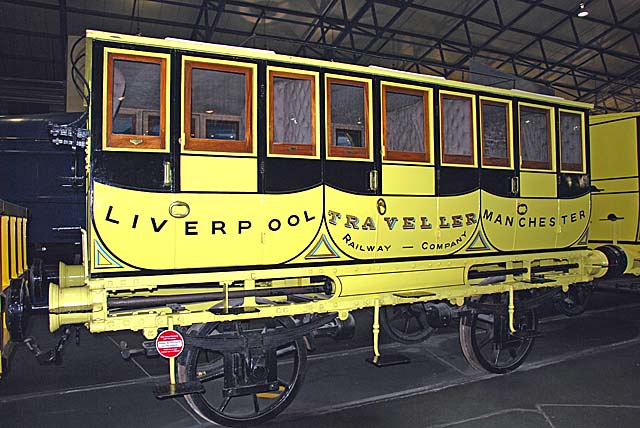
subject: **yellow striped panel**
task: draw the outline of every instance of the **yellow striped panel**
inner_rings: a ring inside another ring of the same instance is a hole
[[[9,275],[10,279],[16,278],[18,276],[17,271],[17,252],[16,248],[17,234],[17,230],[16,226],[17,222],[17,218],[10,215],[9,220]]]
[[[9,217],[3,215],[0,219],[0,251],[1,263],[0,261],[1,269],[1,287],[3,291],[10,283],[9,266],[10,265],[9,260]]]

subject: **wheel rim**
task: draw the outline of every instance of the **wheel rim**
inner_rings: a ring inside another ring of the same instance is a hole
[[[560,293],[554,303],[555,309],[568,316],[574,316],[582,314],[585,310],[593,294],[593,285],[590,284],[586,285],[572,285],[566,293]]]
[[[199,381],[203,383],[207,393],[186,396],[187,402],[199,415],[212,422],[230,426],[248,426],[265,421],[275,416],[287,407],[296,395],[303,380],[306,366],[306,348],[301,338],[276,349],[278,374],[278,389],[270,392],[249,393],[232,397],[223,396],[224,380],[224,367],[222,354],[197,348],[189,350],[184,364],[179,371],[181,381]],[[240,327],[243,331],[261,329],[265,332],[277,328],[288,328],[294,324],[289,318],[265,321],[256,320],[245,323],[234,322],[234,328]],[[223,324],[207,324],[196,334],[203,335],[218,334]],[[243,353],[234,353],[234,358],[247,358]]]
[[[537,318],[533,310],[515,314],[514,321],[516,334],[509,333],[508,317],[489,313],[474,313],[463,318],[460,327],[460,339],[464,355],[470,364],[477,369],[482,369],[492,373],[506,373],[514,370],[522,364],[530,351],[535,339],[532,334],[537,330]]]
[[[381,315],[381,322],[386,332],[396,341],[407,344],[412,344],[422,342],[434,334],[438,330],[429,325],[426,309],[422,303],[410,305],[406,305],[386,306],[382,308]]]

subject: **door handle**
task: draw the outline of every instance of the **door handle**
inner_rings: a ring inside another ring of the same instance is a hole
[[[511,178],[511,192],[513,195],[517,195],[519,192],[519,177],[515,176]]]
[[[370,171],[369,176],[369,190],[374,192],[378,190],[378,170],[374,169]]]
[[[171,185],[172,178],[171,163],[169,162],[164,162],[164,166],[163,183],[165,187],[170,187]]]
[[[183,218],[188,216],[190,212],[190,206],[185,202],[179,201],[175,201],[170,204],[169,208],[169,212],[172,217],[177,218]]]

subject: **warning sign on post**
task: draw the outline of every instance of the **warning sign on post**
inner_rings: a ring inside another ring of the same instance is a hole
[[[173,358],[178,356],[184,350],[184,340],[181,334],[174,330],[165,330],[158,335],[155,344],[159,355],[165,358]]]

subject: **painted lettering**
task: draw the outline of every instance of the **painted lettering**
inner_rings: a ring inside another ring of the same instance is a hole
[[[398,220],[398,218],[396,217],[384,217],[385,222],[386,222],[389,229],[389,230],[393,230]]]
[[[252,225],[251,221],[246,220],[242,220],[238,222],[238,234],[242,234],[242,231],[250,229]]]
[[[359,223],[359,219],[355,216],[347,214],[346,217],[345,227],[348,228],[359,229],[358,225]]]
[[[432,224],[429,222],[427,217],[421,217],[421,224],[420,228],[428,230],[428,229],[432,229]]]
[[[198,222],[196,221],[185,221],[185,235],[198,235],[198,233],[196,229]]]
[[[415,229],[415,217],[403,217],[403,229],[407,230],[411,230]]]
[[[374,221],[372,217],[367,217],[363,223],[362,226],[362,230],[376,230],[375,222]]]
[[[216,233],[216,231],[220,231],[222,234],[226,234],[225,227],[225,222],[223,221],[212,221],[212,234],[215,235]]]
[[[109,206],[106,216],[105,220],[112,223],[117,224],[119,224],[119,220],[114,220],[116,219],[111,218],[111,214],[113,209],[113,206]]]
[[[279,230],[281,226],[281,224],[280,220],[276,219],[271,219],[268,224],[269,229],[274,232]]]
[[[337,219],[339,219],[342,217],[340,213],[329,210],[328,212],[329,218],[329,223],[333,225],[337,225]],[[306,210],[305,212],[305,217],[306,215]]]
[[[294,227],[298,225],[300,221],[300,219],[296,214],[289,216],[288,221],[287,221],[289,225],[290,226]]]
[[[163,227],[167,224],[167,219],[164,219],[159,225],[156,223],[156,219],[153,217],[151,217],[151,221],[154,232],[156,232],[157,233],[161,231]]]

